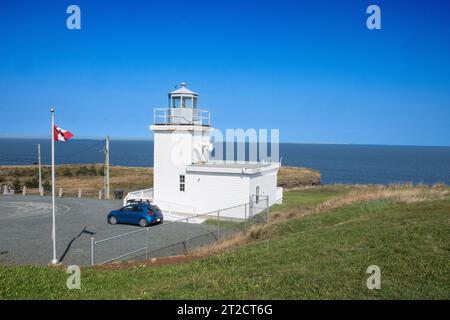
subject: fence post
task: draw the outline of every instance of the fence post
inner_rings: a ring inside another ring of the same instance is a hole
[[[99,190],[99,200],[103,199],[102,198],[102,190]]]
[[[64,188],[60,187],[59,192],[59,198],[63,197],[63,189]]]
[[[249,220],[252,219],[253,203],[253,198],[252,194],[249,198],[249,212],[248,214]]]
[[[81,198],[82,196],[82,190],[80,187],[78,190],[78,198]]]
[[[267,225],[270,222],[269,217],[270,212],[269,205],[269,196],[267,196],[266,201],[266,207],[267,221]]]
[[[95,238],[93,237],[91,237],[91,265],[94,266],[95,264]]]
[[[220,237],[220,210],[218,210],[217,213],[217,238],[219,241]]]
[[[26,194],[27,189],[26,186],[23,186],[23,188],[22,193],[24,197]]]
[[[146,231],[146,260],[148,260],[149,246],[149,229],[147,226]]]
[[[189,216],[186,220],[186,252],[188,251],[189,247],[189,225],[188,227],[189,221]]]
[[[245,210],[244,225],[244,231],[246,234],[247,226],[247,204],[244,204]]]

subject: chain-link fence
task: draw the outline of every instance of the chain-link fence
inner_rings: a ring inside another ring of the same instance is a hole
[[[231,207],[200,215],[190,216],[173,221],[167,221],[162,224],[148,227],[104,239],[98,240],[91,238],[91,265],[102,264],[123,259],[144,259],[184,254],[193,249],[212,244],[241,232],[245,232],[254,224],[269,223],[269,196],[259,196],[253,195],[248,203]]]

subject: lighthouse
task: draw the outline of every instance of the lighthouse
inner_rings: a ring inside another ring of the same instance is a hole
[[[253,195],[264,195],[268,197],[269,204],[280,203],[282,199],[282,188],[277,187],[277,175],[280,164],[276,162],[246,162],[210,161],[210,154],[213,148],[210,138],[210,134],[212,130],[210,111],[200,108],[199,94],[187,88],[187,83],[181,83],[176,89],[168,94],[168,106],[164,108],[155,108],[153,123],[150,127],[154,134],[154,165],[153,202],[163,210],[186,215],[202,214],[248,203]],[[244,218],[244,212],[235,212],[227,210],[229,216],[235,218]]]

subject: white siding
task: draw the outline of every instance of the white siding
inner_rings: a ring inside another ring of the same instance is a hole
[[[230,175],[213,173],[205,174],[198,173],[196,174],[190,174],[186,175],[186,200],[195,205],[199,214],[211,212],[222,209],[242,205],[249,202],[249,179],[247,176],[235,175]],[[244,205],[239,208],[226,210],[221,212],[221,216],[237,217],[244,218]]]
[[[277,169],[269,172],[265,172],[264,174],[260,174],[256,175],[250,177],[249,190],[249,195],[256,195],[256,189],[259,185],[259,194],[263,196],[269,196],[269,206],[275,204],[277,196],[276,192],[277,188]]]
[[[155,203],[161,202],[161,201],[172,202],[179,192],[179,175],[185,174],[185,169],[186,165],[191,164],[191,134],[188,132],[184,132],[156,131],[154,138],[154,195]]]

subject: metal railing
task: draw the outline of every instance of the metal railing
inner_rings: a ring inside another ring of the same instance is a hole
[[[148,189],[146,189],[134,191],[127,193],[127,194],[123,200],[123,204],[124,206],[127,205],[128,200],[146,200],[153,201],[154,192],[152,187]]]
[[[248,203],[222,209],[199,215],[190,216],[173,221],[169,221],[162,224],[144,228],[98,240],[93,237],[91,239],[91,265],[103,264],[115,261],[127,257],[141,258],[149,259],[150,255],[157,257],[187,253],[190,249],[212,244],[223,238],[231,236],[239,232],[246,232],[252,224],[263,223],[268,223],[270,214],[269,203],[269,197],[260,195],[256,202],[256,196],[252,196]],[[126,251],[112,257],[105,258],[98,263],[99,251],[106,245],[115,241],[121,241],[112,247],[108,248],[110,252],[116,252],[118,247],[124,246],[127,247]],[[129,238],[144,235],[144,237],[137,241]],[[240,214],[244,213],[244,218],[232,217]],[[157,242],[162,242],[158,246]]]
[[[154,108],[154,124],[162,124],[166,125],[171,124],[180,124],[197,125],[210,126],[210,112],[206,110],[194,108]]]

